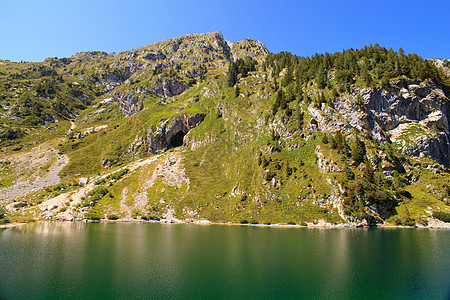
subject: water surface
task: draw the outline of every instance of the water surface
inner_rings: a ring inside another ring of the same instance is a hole
[[[195,298],[260,299],[448,299],[450,284],[450,231],[425,229],[318,229],[296,228],[266,228],[242,226],[221,226],[140,224],[62,223],[38,223],[19,227],[0,230],[0,299],[144,299],[191,299]]]

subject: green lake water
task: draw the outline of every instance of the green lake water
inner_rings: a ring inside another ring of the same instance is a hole
[[[242,226],[78,223],[38,223],[7,229],[0,229],[0,299],[286,299],[450,299],[450,231],[425,229],[319,229],[297,228],[267,228]]]

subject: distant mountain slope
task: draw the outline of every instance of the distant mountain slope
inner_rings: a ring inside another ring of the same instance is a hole
[[[4,204],[11,219],[103,219],[189,221],[205,219],[216,222],[305,224],[311,222],[349,223],[363,225],[384,223],[410,225],[431,223],[449,213],[449,102],[448,60],[424,60],[417,55],[383,48],[377,45],[331,54],[318,54],[312,57],[298,57],[289,53],[271,54],[261,42],[248,39],[233,43],[226,41],[220,32],[182,36],[121,53],[82,52],[67,58],[49,58],[41,63],[0,62],[0,136],[1,156],[0,193],[13,191],[28,181],[30,185],[46,176],[63,157],[68,158],[59,174],[62,182],[55,186],[53,181],[38,187],[47,187]],[[41,159],[37,158],[25,163],[18,160],[39,152],[41,146],[55,151]]]

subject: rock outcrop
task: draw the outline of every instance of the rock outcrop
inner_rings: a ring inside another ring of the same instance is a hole
[[[361,89],[346,97],[339,98],[333,103],[336,110],[348,121],[351,126],[363,131],[370,130],[372,135],[378,142],[383,143],[388,140],[392,141],[398,150],[408,155],[418,157],[428,157],[447,167],[450,163],[448,153],[449,149],[448,142],[450,138],[448,124],[448,117],[450,113],[450,102],[441,88],[431,81],[415,82],[404,80],[391,83],[391,88]],[[326,126],[319,123],[319,128]],[[331,124],[338,124],[334,120]]]
[[[180,94],[186,90],[187,88],[184,84],[180,83],[175,80],[171,79],[162,79],[162,80],[156,83],[152,86],[151,94],[152,94],[157,97],[162,98],[172,97],[176,95]]]
[[[113,100],[117,102],[119,106],[121,112],[128,116],[129,117],[133,115],[142,109],[142,105],[143,105],[142,99],[134,95],[129,93],[119,92],[115,92],[112,96]]]
[[[250,56],[254,59],[260,62],[264,61],[265,57],[269,52],[265,46],[262,42],[248,39],[240,41],[231,44],[231,51],[233,58],[233,60],[237,60],[239,58],[243,58],[246,56]]]
[[[183,114],[176,119],[172,121],[170,119],[165,121],[159,129],[153,134],[147,138],[148,144],[148,151],[153,154],[160,153],[164,152],[171,148],[181,146],[183,145],[183,139],[186,134],[192,129],[199,125],[203,120],[205,116],[202,114],[198,114],[188,117]]]
[[[110,72],[102,75],[100,79],[100,82],[104,85],[106,90],[108,91],[112,90],[118,86],[119,86],[125,81],[128,79],[141,68],[140,67],[139,65],[134,63],[130,63],[126,66],[122,68],[124,69],[113,71],[115,72]]]

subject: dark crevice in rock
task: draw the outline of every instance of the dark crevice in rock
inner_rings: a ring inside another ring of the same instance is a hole
[[[171,148],[182,146],[184,143],[184,138],[187,133],[192,129],[199,125],[203,120],[205,116],[204,114],[198,114],[188,117],[182,113],[178,118],[171,122],[168,120],[163,123],[156,133],[152,134],[147,138],[148,144],[148,151],[155,154],[164,152]]]
[[[169,147],[170,148],[178,147],[183,145],[183,139],[185,135],[185,134],[181,129],[179,132],[174,135],[170,138]]]

